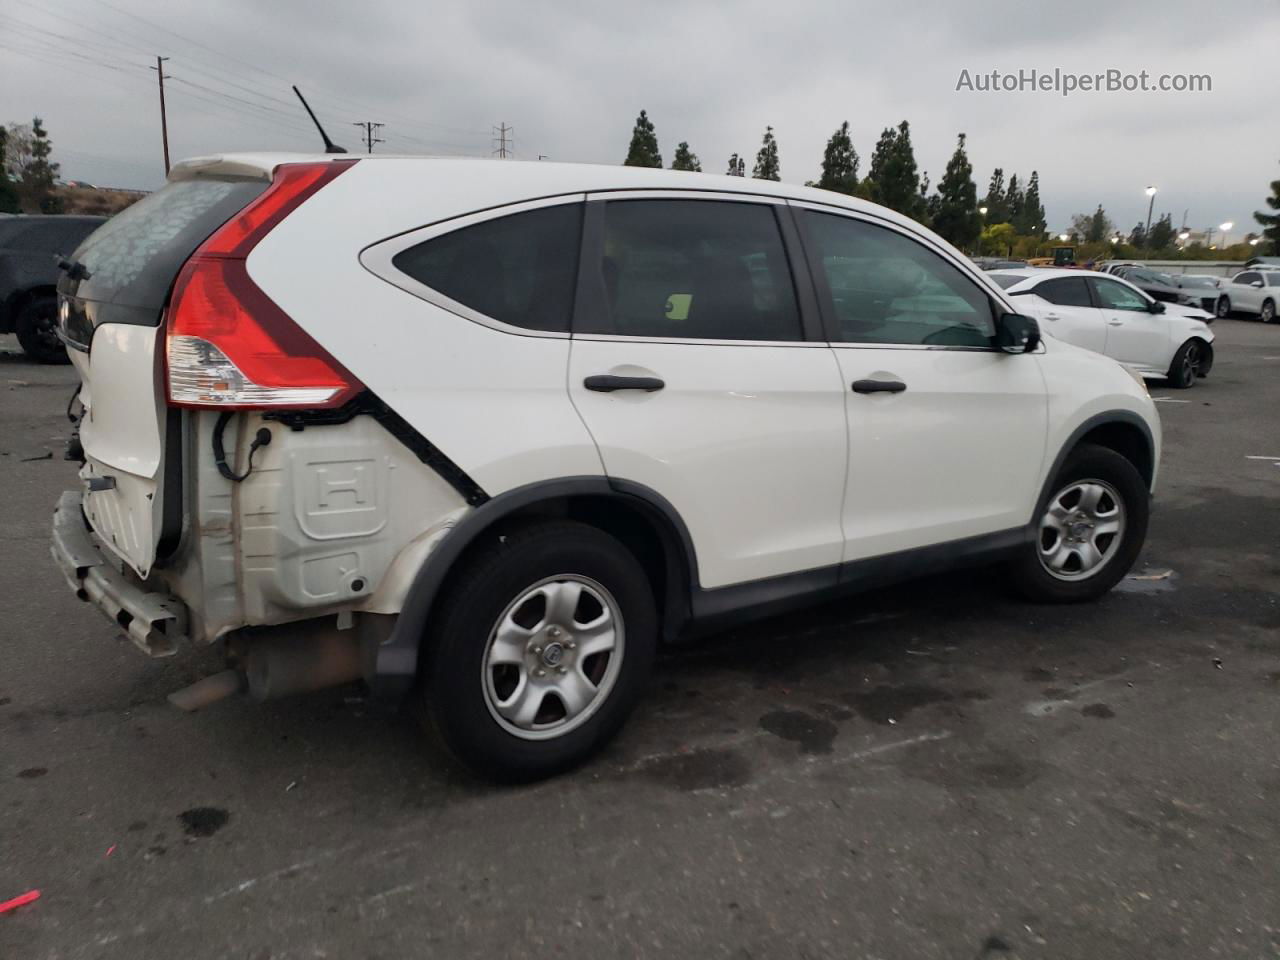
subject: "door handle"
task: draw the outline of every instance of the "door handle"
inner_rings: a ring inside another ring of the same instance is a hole
[[[1053,313],[1045,314],[1046,319],[1053,321],[1060,319],[1060,315]]]
[[[1125,321],[1119,318],[1114,318],[1110,320],[1109,319],[1108,324],[1112,326],[1119,326],[1123,325]]]
[[[653,392],[661,390],[665,387],[665,381],[656,377],[643,377],[604,375],[595,375],[585,378],[584,387],[589,390],[599,392],[612,392],[622,390],[638,390],[646,392]]]
[[[905,383],[895,380],[878,380],[865,379],[852,382],[853,391],[862,394],[881,393],[897,393],[905,391],[907,388]]]

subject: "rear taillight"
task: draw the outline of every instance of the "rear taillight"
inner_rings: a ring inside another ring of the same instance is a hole
[[[338,407],[364,388],[362,384],[296,323],[255,284],[247,272],[246,259],[254,247],[274,227],[316,191],[349,168],[355,160],[280,165],[269,189],[207,239],[185,264],[176,280],[168,311],[166,347],[168,398],[173,405],[230,409]]]

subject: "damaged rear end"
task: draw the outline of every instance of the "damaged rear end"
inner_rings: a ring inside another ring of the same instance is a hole
[[[356,163],[348,159],[286,162],[269,158],[195,161],[176,166],[166,187],[108,222],[75,253],[73,267],[60,284],[60,333],[78,370],[80,489],[63,493],[54,517],[53,554],[74,590],[116,622],[151,657],[173,655],[185,644],[224,644],[231,670],[176,699],[191,708],[246,686],[261,699],[376,676],[377,649],[389,633],[422,560],[468,508],[466,489],[444,479],[406,439],[406,426],[254,281],[252,253],[272,228]]]

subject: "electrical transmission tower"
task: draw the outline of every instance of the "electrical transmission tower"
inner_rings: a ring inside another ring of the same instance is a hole
[[[502,123],[492,128],[495,135],[493,139],[495,147],[492,153],[500,158],[507,158],[513,154],[514,148],[512,135],[513,127]]]
[[[362,129],[362,138],[366,145],[366,149],[367,153],[371,154],[373,149],[373,145],[377,143],[384,143],[385,140],[376,136],[385,125],[383,123],[368,121],[357,121],[352,124]]]

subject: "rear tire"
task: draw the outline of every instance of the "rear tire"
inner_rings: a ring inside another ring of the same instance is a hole
[[[1207,346],[1203,340],[1193,337],[1184,343],[1175,354],[1167,375],[1170,386],[1179,389],[1185,389],[1194,386],[1198,377]]]
[[[1073,451],[1051,483],[1049,497],[1037,507],[1034,542],[1024,545],[1007,567],[1016,589],[1032,601],[1061,603],[1094,600],[1112,589],[1132,567],[1144,543],[1149,519],[1149,492],[1133,463],[1109,448],[1086,444]]]
[[[65,347],[56,334],[57,316],[57,298],[48,294],[33,296],[19,311],[15,320],[15,330],[19,343],[30,358],[43,364],[68,364],[70,360]]]
[[[1271,299],[1266,299],[1261,306],[1260,317],[1263,323],[1270,323],[1274,322],[1276,314],[1276,309],[1275,302]]]
[[[653,593],[643,567],[619,541],[598,529],[574,521],[543,522],[492,535],[491,540],[458,571],[428,638],[424,690],[428,718],[452,754],[478,774],[498,781],[519,782],[551,776],[586,760],[614,736],[635,706],[650,672],[657,647],[658,623]]]

